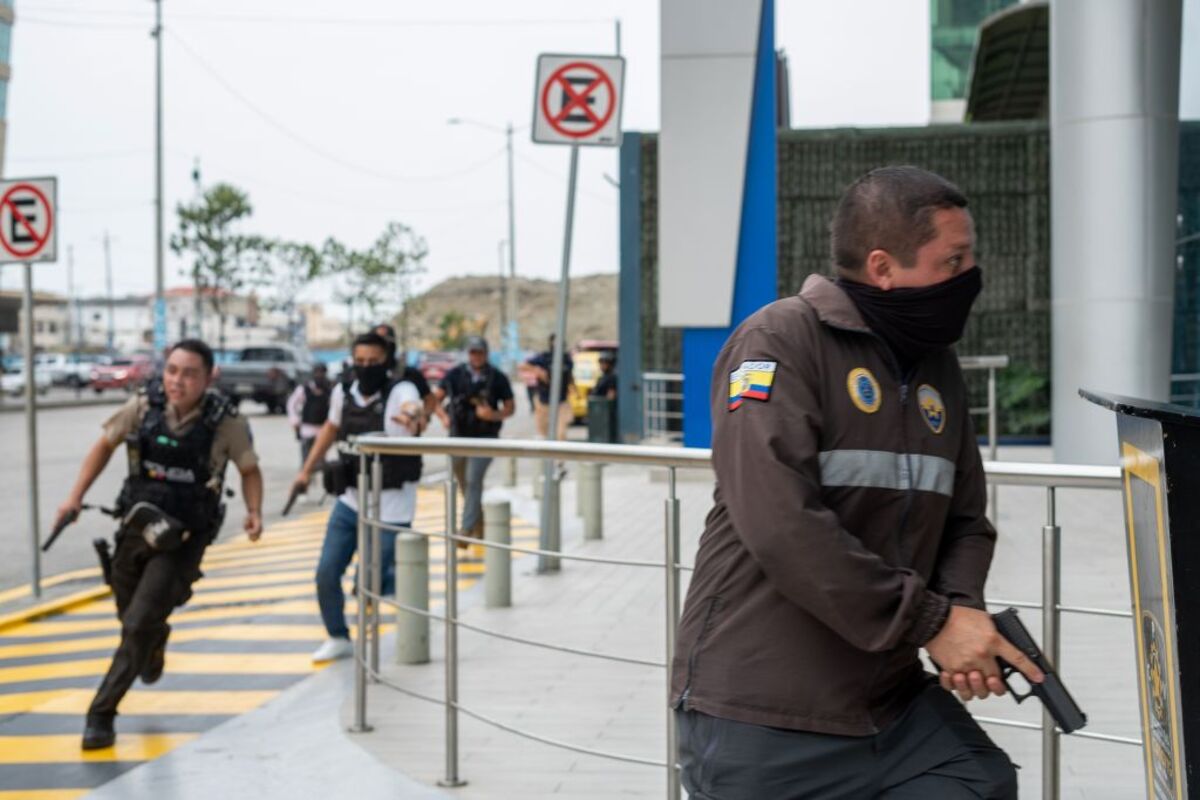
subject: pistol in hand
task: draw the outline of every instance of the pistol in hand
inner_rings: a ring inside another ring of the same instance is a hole
[[[1023,695],[1015,692],[1007,679],[1019,670],[997,657],[1003,680],[1016,701],[1020,703],[1031,696],[1036,696],[1064,733],[1070,733],[1084,727],[1087,722],[1086,716],[1075,702],[1051,664],[1020,620],[1016,609],[1010,608],[991,616],[999,633],[1037,665],[1046,678],[1039,684],[1030,684],[1030,690]]]

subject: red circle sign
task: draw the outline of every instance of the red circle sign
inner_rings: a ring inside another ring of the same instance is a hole
[[[11,255],[20,259],[29,259],[38,255],[50,241],[53,223],[52,209],[44,193],[32,184],[23,183],[12,186],[0,199],[0,219],[5,210],[12,215],[16,224],[6,226],[0,225],[0,245]],[[44,232],[39,235],[28,218],[22,213],[13,200],[13,195],[19,192],[27,192],[32,193],[41,206],[41,210],[46,223]],[[10,240],[13,230],[18,226],[22,227],[33,242],[31,246],[23,247]]]
[[[616,94],[612,81],[605,72],[593,64],[586,62],[571,62],[553,72],[542,89],[540,100],[541,111],[549,125],[559,134],[576,139],[591,136],[603,128],[611,118],[616,107]],[[607,107],[601,114],[595,113],[588,100],[599,87],[607,88]],[[590,81],[580,92],[565,75],[569,70],[582,70],[592,73]],[[559,86],[567,100],[557,114],[551,112],[549,103],[551,91]],[[588,121],[585,128],[567,128],[564,123],[574,120],[567,119],[576,108]]]

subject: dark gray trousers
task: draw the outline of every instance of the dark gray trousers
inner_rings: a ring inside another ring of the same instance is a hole
[[[764,727],[713,717],[694,711],[677,711],[682,781],[692,800],[964,800],[1014,800],[1017,796],[1016,770],[1004,752],[995,746],[956,698],[932,684],[889,726],[874,736],[846,737]]]

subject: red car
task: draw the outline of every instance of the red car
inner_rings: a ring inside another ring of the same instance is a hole
[[[132,392],[139,388],[151,377],[153,370],[153,360],[148,356],[140,355],[125,357],[114,357],[92,368],[90,385],[95,393],[100,394],[106,389],[123,389],[127,392]]]
[[[451,352],[439,352],[435,351],[419,354],[417,367],[430,385],[434,386],[439,385],[446,372],[466,359],[460,354]]]

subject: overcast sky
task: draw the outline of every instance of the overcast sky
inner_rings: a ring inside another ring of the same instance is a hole
[[[658,4],[650,0],[449,0],[438,4],[375,0],[164,0],[166,228],[175,229],[174,206],[193,197],[192,166],[198,157],[203,184],[228,181],[250,193],[254,232],[319,244],[329,235],[365,247],[391,219],[409,224],[429,240],[426,287],[453,275],[498,271],[498,244],[506,235],[504,140],[500,132],[445,123],[458,116],[500,127],[510,119],[523,129],[516,135],[517,267],[520,274],[556,278],[561,256],[567,149],[529,142],[535,60],[539,52],[613,53],[615,19],[620,19],[626,65],[624,128],[654,131],[658,121]],[[36,266],[37,288],[66,291],[66,247],[73,246],[77,292],[90,295],[104,291],[102,236],[111,233],[115,292],[148,292],[153,288],[153,77],[152,3],[147,0],[16,0],[5,175],[19,177],[49,174],[59,176],[59,263]],[[924,124],[928,116],[929,0],[778,0],[777,45],[787,50],[791,66],[793,126]],[[572,273],[616,272],[618,192],[603,176],[617,176],[617,151],[592,148],[582,152]],[[1199,0],[1187,0],[1186,39],[1200,42]],[[179,260],[167,253],[167,285],[185,284]],[[17,268],[0,268],[0,287],[18,287]],[[1200,116],[1200,96],[1184,99],[1184,116]],[[1185,71],[1200,72],[1194,48],[1185,54]],[[328,297],[327,287],[315,287],[309,299]]]

